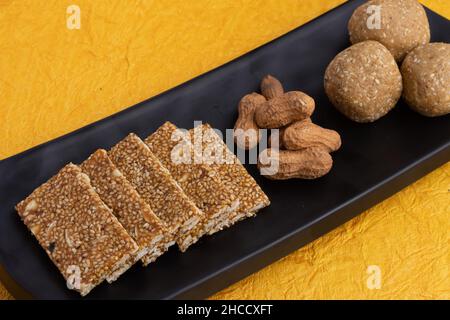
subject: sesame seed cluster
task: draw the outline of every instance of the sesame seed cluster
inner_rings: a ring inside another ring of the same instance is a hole
[[[338,110],[351,119],[358,122],[372,122],[387,114],[396,104],[402,93],[402,77],[398,67],[394,59],[388,50],[377,41],[367,41],[358,43],[344,50],[335,57],[326,70],[324,80],[324,84],[326,92],[329,98]]]
[[[401,67],[404,85],[403,97],[410,107],[415,111],[425,116],[431,117],[442,116],[450,113],[450,43],[431,43],[417,48],[407,55]]]
[[[130,183],[116,167],[109,158],[105,150],[99,149],[81,164],[81,169],[89,176],[92,186],[107,206],[111,209],[113,213],[128,233],[138,245],[139,249],[136,254],[128,260],[123,271],[124,272],[136,262],[142,258],[146,259],[148,254],[151,254],[152,258],[156,258],[155,253],[151,253],[154,247],[161,245],[168,241],[167,230],[160,220],[153,212],[149,205],[142,199]],[[106,278],[110,282],[115,281],[119,275],[114,278]],[[164,252],[159,251],[160,255]]]
[[[210,125],[205,124],[200,127],[202,131],[202,138],[203,150],[206,151],[204,156],[211,159],[210,163],[211,169],[217,172],[225,185],[234,195],[238,195],[240,204],[238,209],[234,213],[223,225],[217,226],[221,229],[228,227],[245,218],[254,216],[259,209],[271,205],[268,198],[253,178],[242,165],[238,158],[234,154],[227,146],[222,139]],[[191,130],[191,133],[196,129]]]
[[[392,54],[397,62],[401,62],[412,49],[430,42],[430,28],[426,13],[422,5],[416,0],[370,0],[356,9],[349,21],[348,26],[351,44],[355,44],[367,40],[374,40],[379,42],[385,46]],[[380,26],[368,28],[368,23],[374,12],[372,9],[379,7]]]
[[[190,146],[191,142],[187,136],[176,139],[172,139],[172,135],[176,135],[178,127],[169,122],[167,122],[154,133],[148,137],[145,141],[152,151],[169,171],[174,178],[183,190],[206,215],[206,219],[203,225],[203,229],[205,233],[212,234],[220,230],[219,225],[230,219],[236,209],[239,205],[239,200],[236,194],[224,185],[218,172],[202,161],[196,164],[196,159],[202,159],[194,155],[196,148]],[[172,150],[176,150],[176,147],[186,143],[186,149],[190,156],[190,163],[177,163],[173,161],[172,154]]]
[[[182,228],[187,221],[193,221],[192,225],[197,225],[203,219],[204,215],[186,195],[167,170],[150,150],[144,142],[136,134],[130,134],[111,149],[108,154],[113,162],[142,197],[147,202],[158,217],[165,225],[172,237],[172,242],[177,241],[181,250],[185,250],[184,240],[186,230]]]
[[[92,187],[88,178],[79,167],[73,164],[67,164],[60,172],[38,188],[28,197],[17,205],[17,209],[21,218],[65,278],[68,281],[72,275],[79,273],[79,279],[73,279],[79,282],[78,290],[83,296],[99,284],[120,267],[121,261],[126,260],[138,250],[137,245]]]
[[[444,116],[450,113],[450,97],[449,90],[450,82],[449,69],[450,44],[444,43],[430,42],[431,38],[430,24],[425,9],[418,0],[369,0],[355,9],[348,23],[348,31],[352,46],[339,53],[330,63],[325,71],[324,84],[325,91],[333,106],[348,118],[359,123],[373,122],[384,116],[393,109],[401,96],[411,109],[426,117],[435,117]]]
[[[182,253],[206,234],[211,234],[229,226],[246,217],[254,215],[257,210],[270,204],[269,199],[218,135],[207,125],[184,132],[182,145],[191,143],[194,131],[199,129],[204,137],[198,143],[201,149],[215,149],[217,154],[222,152],[231,160],[226,163],[175,163],[171,157],[179,143],[171,136],[179,129],[168,121],[144,141],[132,132],[108,151],[99,149],[80,165],[68,164],[55,175],[35,190],[16,206],[19,216],[63,275],[69,288],[77,291],[84,296],[105,280],[110,283],[116,280],[140,259],[145,266],[154,261],[176,243]],[[199,156],[196,147],[190,149],[189,155],[195,158]]]

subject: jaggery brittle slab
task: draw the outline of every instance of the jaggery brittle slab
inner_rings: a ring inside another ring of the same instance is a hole
[[[112,161],[130,182],[145,201],[149,204],[153,211],[164,224],[172,236],[172,243],[176,241],[181,251],[184,251],[198,239],[189,235],[189,231],[196,227],[203,219],[204,215],[186,195],[167,170],[139,137],[134,134],[130,134],[111,149],[108,154]],[[164,251],[168,248],[160,248]]]
[[[169,171],[174,178],[189,197],[206,215],[205,221],[203,225],[203,230],[205,233],[212,234],[220,230],[219,226],[229,221],[230,217],[239,205],[239,200],[223,183],[215,170],[203,163],[201,157],[197,159],[196,149],[188,133],[183,134],[173,123],[166,122],[154,133],[149,136],[145,141],[152,151]],[[180,159],[172,158],[179,153]],[[187,156],[187,163],[183,158]]]
[[[109,158],[105,150],[99,149],[86,160],[80,166],[84,173],[88,175],[94,188],[104,202],[112,211],[122,225],[139,246],[139,250],[123,267],[121,271],[124,272],[136,262],[147,255],[152,254],[155,260],[162,251],[154,250],[166,243],[169,239],[167,230],[159,219],[153,212],[148,204],[142,199],[134,188],[112,162]],[[108,282],[114,281],[119,274],[117,273],[107,278]]]
[[[25,224],[36,238],[67,281],[69,288],[79,291],[83,297],[115,271],[137,251],[137,245],[91,186],[89,179],[78,166],[68,163],[61,171],[35,190],[32,194],[16,206],[17,211]]]
[[[212,159],[209,162],[211,167],[218,172],[223,182],[234,194],[239,195],[240,200],[240,204],[239,208],[231,218],[230,225],[247,217],[254,216],[258,210],[270,205],[270,200],[257,183],[234,154],[227,146],[222,139],[209,124],[202,124],[202,137],[204,156],[207,159]]]

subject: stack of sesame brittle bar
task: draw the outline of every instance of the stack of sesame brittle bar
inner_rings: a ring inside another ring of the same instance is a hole
[[[80,165],[83,171],[89,176],[92,185],[100,197],[112,211],[122,225],[139,246],[138,252],[132,257],[127,262],[121,271],[124,272],[137,261],[145,256],[149,261],[153,261],[163,253],[160,249],[168,241],[167,230],[159,219],[155,215],[148,204],[142,199],[133,187],[111,161],[108,156],[105,150],[99,149]],[[121,274],[117,273],[107,278],[109,282],[114,281]]]
[[[176,241],[181,251],[185,251],[188,247],[197,241],[199,237],[192,233],[203,220],[204,215],[186,195],[167,170],[139,137],[134,134],[130,134],[111,149],[108,154],[112,161],[134,187],[141,196],[150,206],[155,213],[165,225],[172,236],[172,243]]]
[[[221,230],[223,226],[227,224],[239,206],[239,199],[236,194],[226,187],[215,169],[203,163],[200,154],[200,161],[196,161],[198,156],[188,134],[183,134],[173,123],[167,122],[145,140],[150,149],[169,171],[174,178],[189,197],[206,215],[202,230],[196,230],[199,234],[204,233],[212,234]],[[188,162],[182,161],[187,156]]]
[[[216,171],[217,171],[225,186],[231,190],[235,195],[239,196],[240,202],[239,208],[235,211],[233,216],[223,225],[218,228],[225,228],[247,217],[254,216],[258,210],[270,205],[270,202],[267,196],[234,154],[227,146],[222,139],[211,126],[207,124],[202,125],[190,130],[191,134],[194,134],[194,130],[201,130],[203,157],[208,164]]]
[[[29,196],[15,207],[23,221],[36,238],[65,278],[69,287],[79,292],[84,296],[109,276],[122,269],[125,262],[137,252],[138,246],[128,234],[108,207],[102,201],[91,185],[89,179],[78,166],[69,163],[60,172],[38,188]]]
[[[69,288],[77,291],[84,296],[103,281],[113,282],[140,259],[145,267],[169,249],[176,242],[182,253],[206,234],[212,234],[230,226],[240,220],[252,216],[260,209],[270,204],[269,199],[216,132],[208,125],[202,125],[190,130],[181,130],[171,123],[167,122],[144,141],[132,133],[107,151],[99,149],[79,166],[70,163],[18,204],[16,208],[21,218],[65,278]]]

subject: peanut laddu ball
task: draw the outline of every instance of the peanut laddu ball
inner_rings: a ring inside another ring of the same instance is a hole
[[[446,43],[432,43],[418,47],[408,54],[403,63],[401,69],[403,79],[404,89],[403,96],[408,105],[414,110],[423,115],[431,117],[440,116],[450,113],[450,44]]]
[[[381,44],[375,41],[366,41],[354,45],[339,53],[332,61],[326,69],[324,81],[325,91],[333,105],[342,113],[349,118],[357,122],[372,122],[380,118],[386,114],[395,106],[401,95],[402,91],[402,78],[398,67],[393,57],[387,49]]]
[[[430,39],[430,29],[428,19],[425,11],[421,4],[416,0],[371,0],[356,9],[348,23],[348,28],[350,36],[350,40],[352,44],[367,40],[374,40],[383,44],[392,54],[397,62],[401,62],[404,58],[406,54],[418,46],[429,43]]]

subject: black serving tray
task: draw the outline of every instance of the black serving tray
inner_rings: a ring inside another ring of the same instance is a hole
[[[398,191],[429,172],[450,160],[450,117],[427,118],[410,111],[403,102],[385,117],[372,124],[358,124],[346,119],[331,106],[323,91],[323,75],[326,67],[334,56],[349,45],[346,24],[353,11],[363,1],[351,1],[268,44],[261,47],[223,66],[160,95],[103,120],[0,162],[0,267],[1,280],[16,297],[79,299],[78,294],[66,289],[64,279],[17,216],[13,206],[69,162],[79,163],[98,148],[109,148],[131,131],[145,138],[168,119],[181,127],[191,128],[195,119],[207,122],[219,129],[232,128],[237,115],[237,103],[243,95],[256,90],[262,77],[269,73],[280,78],[287,90],[303,90],[315,98],[317,107],[313,119],[316,123],[341,133],[343,144],[341,150],[334,154],[334,167],[329,175],[314,181],[293,180],[285,181],[271,181],[260,177],[252,164],[247,168],[271,199],[272,205],[259,213],[257,217],[243,221],[229,229],[203,239],[182,255],[175,247],[147,268],[136,265],[112,285],[101,284],[87,298],[167,299],[176,298],[204,298],[262,268],[317,238]],[[431,25],[433,41],[450,42],[450,24],[448,20],[427,10]]]

